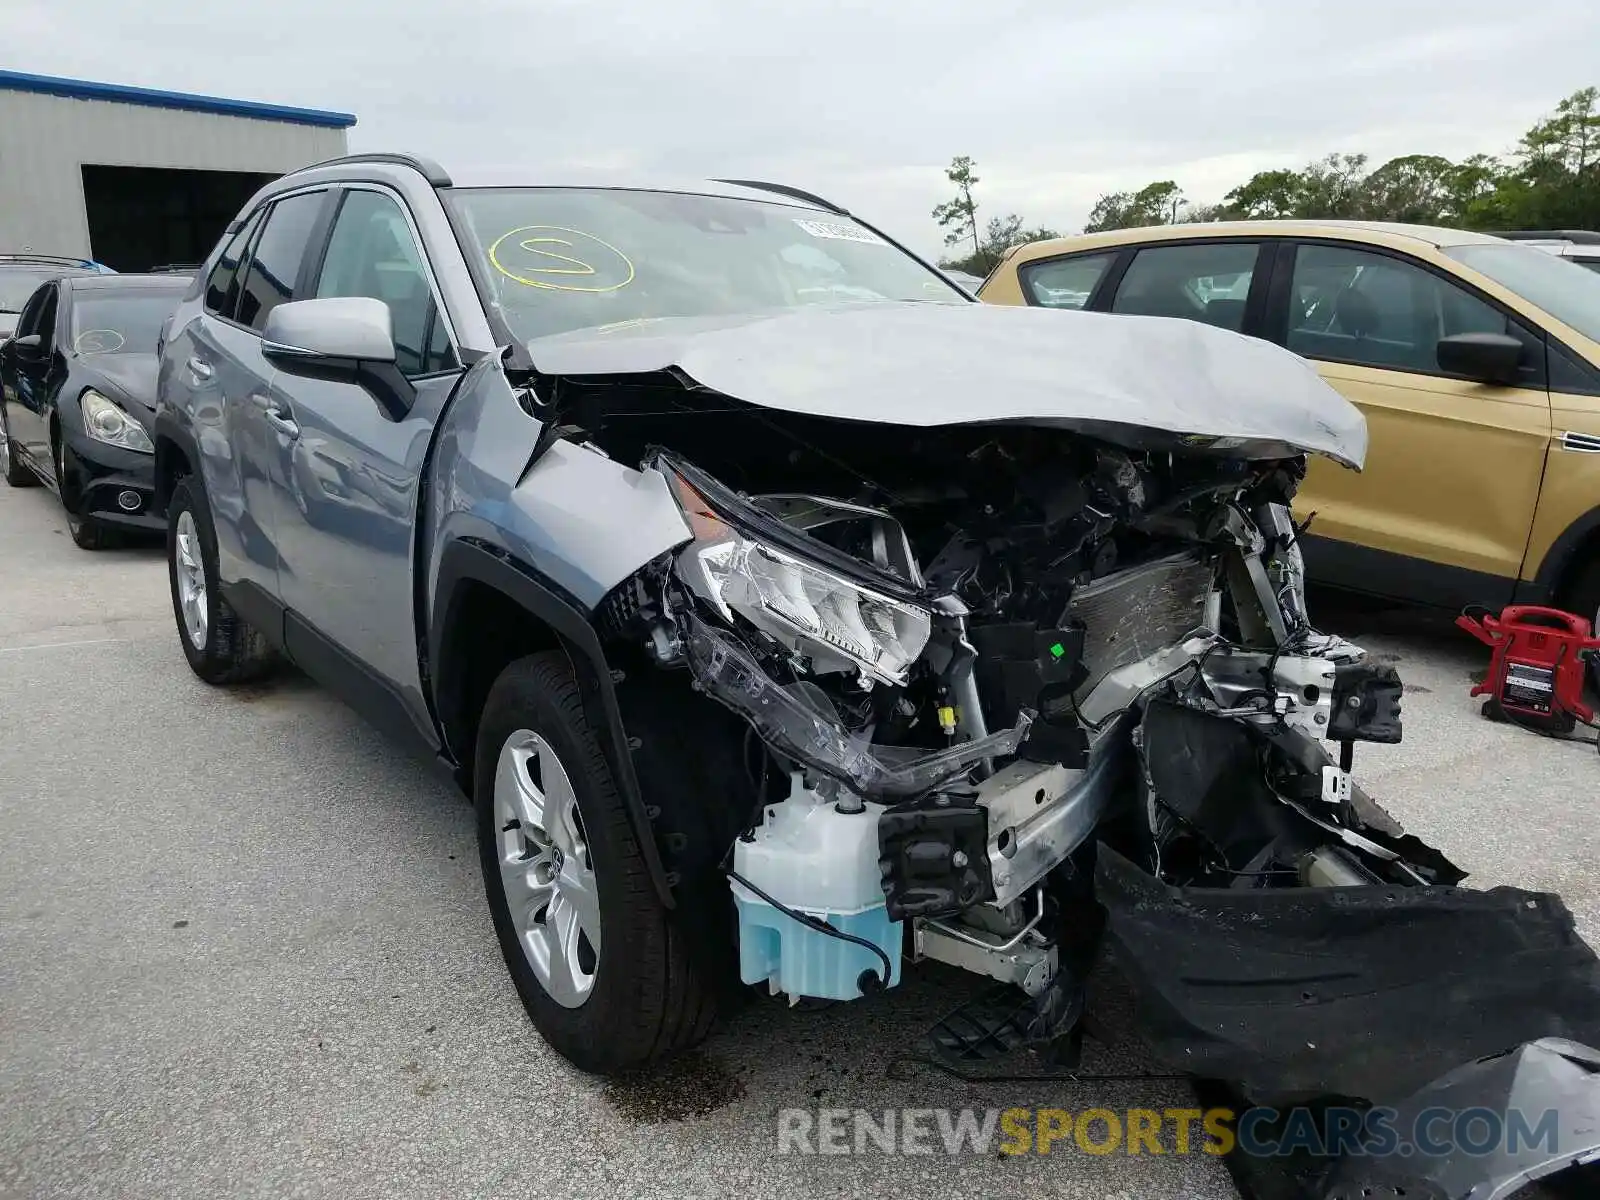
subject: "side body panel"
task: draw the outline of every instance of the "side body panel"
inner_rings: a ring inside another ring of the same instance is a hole
[[[1551,390],[1552,433],[1543,485],[1521,578],[1557,586],[1563,573],[1573,564],[1566,557],[1600,536],[1600,388],[1589,394]],[[1595,376],[1600,379],[1600,348],[1596,348]]]
[[[279,427],[271,435],[280,485],[278,501],[279,596],[291,616],[286,634],[290,656],[315,674],[312,658],[334,652],[357,663],[406,710],[403,726],[435,746],[434,724],[421,675],[413,580],[422,485],[434,428],[459,376],[441,376],[419,381],[412,409],[397,422],[386,415],[358,383],[315,379],[279,372],[273,391],[278,410],[299,432],[291,436]]]
[[[1542,389],[1492,387],[1453,379],[1330,362],[1315,363],[1321,376],[1360,408],[1368,420],[1370,450],[1360,475],[1323,459],[1313,460],[1295,505],[1297,520],[1317,512],[1313,528],[1317,535],[1384,552],[1428,560],[1440,565],[1515,580],[1520,572],[1539,495],[1550,431],[1549,399]]]
[[[267,427],[261,398],[269,394],[274,369],[261,354],[259,335],[204,311],[198,301],[185,301],[175,317],[160,367],[160,411],[169,412],[191,437],[200,457],[194,466],[201,476],[216,532],[219,578],[227,584],[246,584],[272,595],[277,591],[277,554],[272,516],[274,503]]]

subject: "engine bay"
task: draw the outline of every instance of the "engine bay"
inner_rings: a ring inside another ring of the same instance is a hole
[[[1417,860],[1349,779],[1354,741],[1398,741],[1400,680],[1391,669],[1366,665],[1361,649],[1310,626],[1291,504],[1304,459],[1236,459],[1214,446],[1141,448],[1038,427],[1006,424],[915,429],[772,413],[661,380],[656,387],[588,382],[567,398],[569,413],[586,414],[594,451],[666,477],[694,539],[623,582],[601,608],[606,632],[741,718],[760,749],[746,820],[720,862],[738,911],[741,978],[795,1001],[854,999],[898,982],[901,957],[938,959],[1022,988],[1046,1012],[1065,1013],[1059,939],[1102,838],[1168,884],[1247,887],[1453,882],[1461,874],[1436,853]]]

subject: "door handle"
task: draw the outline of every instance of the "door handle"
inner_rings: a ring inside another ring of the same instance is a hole
[[[298,437],[301,430],[277,399],[260,392],[251,394],[250,400],[261,412],[268,424],[279,433],[289,437]]]
[[[190,357],[187,361],[186,366],[192,377],[197,381],[202,382],[210,380],[214,374],[211,366],[203,360],[197,357]]]

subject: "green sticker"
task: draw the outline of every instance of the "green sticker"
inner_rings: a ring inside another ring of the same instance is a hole
[[[1064,655],[1065,651],[1064,646],[1059,642],[1054,644],[1049,648],[1052,656],[1058,659]]]

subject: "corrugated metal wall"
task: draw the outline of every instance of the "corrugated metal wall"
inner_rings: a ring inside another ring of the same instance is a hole
[[[87,256],[91,251],[80,167],[85,164],[280,173],[348,152],[345,130],[102,101],[73,99],[0,89],[0,253],[22,251]]]

